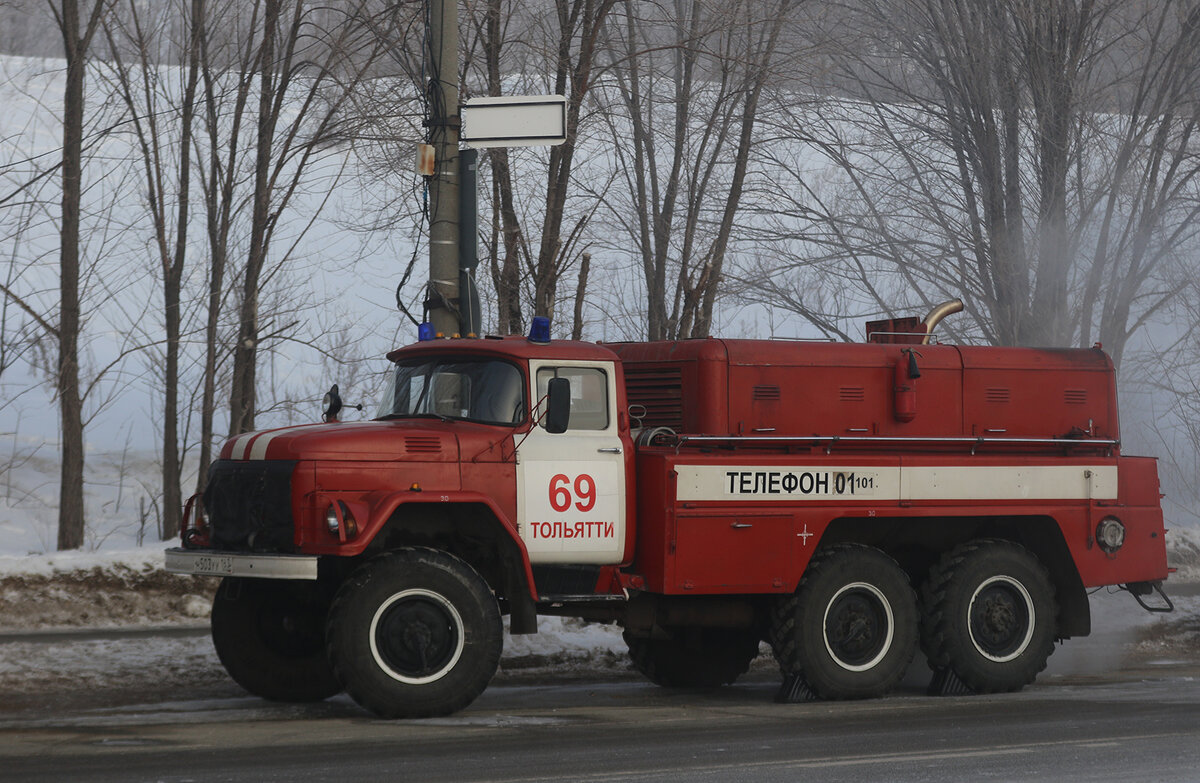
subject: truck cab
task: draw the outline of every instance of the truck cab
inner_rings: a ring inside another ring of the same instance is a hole
[[[452,506],[469,505],[481,515],[477,524],[512,538],[533,563],[619,564],[628,560],[633,538],[629,509],[631,444],[618,359],[602,346],[565,342],[543,347],[521,338],[421,342],[388,354],[394,366],[376,417],[369,422],[312,424],[243,434],[227,441],[211,471],[203,502],[213,545],[221,549],[354,557],[395,544],[410,513],[438,516]],[[550,433],[545,420],[551,379],[567,380],[570,413],[565,432]],[[265,504],[264,491],[274,499]]]

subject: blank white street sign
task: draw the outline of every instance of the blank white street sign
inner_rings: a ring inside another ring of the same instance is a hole
[[[477,148],[525,146],[551,146],[564,143],[566,134],[566,98],[561,95],[482,97],[469,99],[460,109],[462,124],[460,138],[468,147]]]

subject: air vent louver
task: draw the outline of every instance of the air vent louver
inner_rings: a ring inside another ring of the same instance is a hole
[[[1064,392],[1064,401],[1068,404],[1086,404],[1087,400],[1087,389],[1066,389]]]
[[[405,437],[405,448],[410,453],[437,453],[441,451],[441,439],[435,436],[414,436]]]
[[[992,403],[1006,403],[1010,401],[1010,389],[1003,387],[989,387],[985,389],[985,401]]]
[[[858,386],[844,386],[839,388],[839,400],[846,402],[860,402],[865,401],[865,388]]]
[[[781,392],[779,387],[775,385],[758,385],[753,387],[752,398],[757,401],[776,401],[781,399]]]

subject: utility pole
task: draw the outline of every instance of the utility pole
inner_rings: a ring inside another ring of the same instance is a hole
[[[426,305],[434,332],[449,336],[460,333],[459,313],[462,309],[459,279],[459,135],[458,48],[459,44],[457,0],[429,0],[430,38],[429,42],[430,80],[427,86],[429,110],[429,138],[434,147],[435,169],[430,185],[430,271]]]
[[[566,137],[566,97],[559,95],[477,98],[467,102],[460,115],[458,84],[458,25],[457,0],[427,0],[429,38],[425,54],[429,78],[427,86],[427,142],[433,149],[433,171],[428,167],[427,148],[419,156],[418,169],[429,178],[430,258],[429,282],[424,304],[432,334],[444,337],[478,335],[482,317],[474,275],[478,260],[476,240],[476,173],[478,148],[505,146],[538,146],[562,144]],[[463,137],[463,116],[469,113],[475,118],[465,137],[468,149],[459,151],[459,144]]]

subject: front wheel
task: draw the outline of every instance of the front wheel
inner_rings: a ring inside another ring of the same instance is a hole
[[[781,600],[776,607],[772,627],[772,645],[783,674],[800,676],[818,697],[829,699],[873,698],[885,694],[900,682],[915,654],[917,635],[916,597],[906,575],[892,558],[879,550],[862,545],[844,544],[828,548],[813,557],[795,594]]]
[[[965,544],[944,555],[931,572],[922,589],[922,646],[933,669],[951,669],[965,685],[979,693],[1015,691],[1032,682],[1045,667],[1055,639],[1057,611],[1053,587],[1045,568],[1028,550],[1010,541],[988,540]]]
[[[220,661],[233,679],[249,692],[267,699],[290,702],[320,701],[342,691],[326,655],[324,627],[328,602],[317,583],[227,577],[221,583],[214,597],[211,619],[212,638]]]
[[[468,564],[447,552],[413,547],[382,555],[361,566],[341,587],[331,608],[327,635],[330,658],[348,693],[363,707],[383,718],[411,718],[447,715],[466,707],[484,690],[497,670],[502,646],[502,626],[497,602],[485,580]]]

